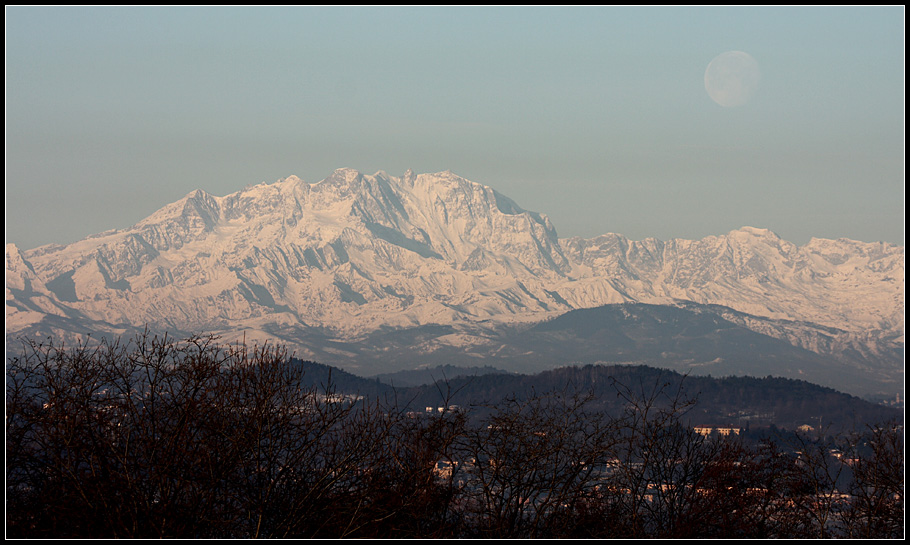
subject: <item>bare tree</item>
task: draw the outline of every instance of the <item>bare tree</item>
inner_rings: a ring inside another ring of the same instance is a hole
[[[797,537],[820,538],[837,537],[842,514],[848,503],[846,494],[839,487],[839,483],[844,483],[848,477],[848,468],[836,454],[850,448],[843,439],[836,441],[832,438],[828,439],[822,433],[816,438],[801,434],[791,435],[790,446],[795,452],[797,457],[788,474],[788,501],[800,515],[803,524],[788,529]]]
[[[610,494],[604,500],[613,504],[612,510],[623,524],[616,529],[620,536],[629,537],[662,536],[673,537],[678,515],[694,492],[689,488],[701,461],[695,452],[704,446],[703,440],[681,426],[680,419],[696,402],[684,396],[681,383],[673,390],[669,382],[662,382],[659,377],[654,384],[628,385],[613,381],[618,396],[625,402],[625,409],[617,421],[619,436],[613,454],[615,468],[605,488]]]
[[[903,426],[893,423],[870,427],[868,433],[856,440],[856,446],[849,461],[852,465],[853,477],[850,489],[853,500],[849,510],[844,513],[844,532],[847,537],[860,538],[904,538],[904,441]]]
[[[604,416],[584,410],[593,397],[589,394],[579,394],[567,390],[523,399],[511,398],[498,405],[490,416],[466,431],[457,449],[464,462],[469,464],[467,484],[463,488],[464,499],[461,506],[468,525],[476,535],[503,538],[526,537],[541,537],[567,534],[565,511],[573,509],[591,495],[595,488],[596,470],[604,465],[612,433]]]
[[[391,425],[373,416],[377,409],[337,396],[331,388],[304,387],[301,372],[279,347],[218,346],[213,337],[195,337],[178,342],[165,338],[143,336],[128,344],[102,342],[95,346],[81,345],[69,350],[49,344],[26,343],[27,353],[10,361],[7,370],[7,431],[8,527],[13,535],[72,537],[276,537],[313,530],[327,523],[318,513],[378,451]]]

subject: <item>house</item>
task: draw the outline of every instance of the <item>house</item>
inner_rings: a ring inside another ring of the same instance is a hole
[[[716,427],[696,426],[692,429],[697,433],[706,437],[710,435],[714,432],[722,436],[739,435],[741,431],[741,428],[725,427]]]

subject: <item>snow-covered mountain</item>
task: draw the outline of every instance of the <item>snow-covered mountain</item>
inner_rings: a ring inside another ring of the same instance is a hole
[[[315,353],[312,339],[350,343],[382,331],[444,325],[446,333],[433,341],[455,346],[484,342],[484,332],[508,325],[536,323],[577,309],[630,301],[670,305],[682,301],[724,306],[747,327],[821,353],[859,347],[873,358],[882,345],[903,347],[904,248],[893,244],[815,239],[801,247],[783,240],[770,231],[748,227],[700,240],[632,241],[618,234],[560,240],[547,216],[525,210],[491,188],[447,172],[396,177],[380,172],[371,176],[343,168],[318,183],[308,183],[294,176],[220,197],[196,190],[127,229],[108,231],[65,246],[49,245],[25,251],[7,243],[7,340],[20,335],[77,339],[90,331],[94,336],[127,334],[148,327],[153,331],[221,333],[225,339],[279,340],[305,358]]]

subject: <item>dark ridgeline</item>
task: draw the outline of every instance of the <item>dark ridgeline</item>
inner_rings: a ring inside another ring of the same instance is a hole
[[[527,397],[537,393],[565,390],[594,393],[589,405],[592,409],[614,415],[620,413],[626,402],[616,393],[616,385],[640,385],[639,395],[643,395],[656,383],[664,384],[667,388],[697,402],[680,418],[689,425],[732,426],[743,428],[766,428],[772,427],[795,430],[804,425],[834,433],[849,432],[862,429],[868,424],[902,417],[902,412],[896,408],[874,403],[805,381],[781,378],[687,376],[673,371],[642,365],[587,365],[565,367],[530,375],[509,373],[454,376],[421,387],[399,388],[399,397],[414,400],[411,405],[418,409],[424,406],[439,405],[443,393],[450,392],[450,402],[466,407],[475,405],[479,412],[486,405],[496,406],[497,402],[510,396]]]
[[[645,366],[571,366],[534,375],[486,374],[451,378],[424,386],[398,388],[315,363],[291,359],[281,346],[220,346],[211,336],[180,340],[140,335],[134,341],[67,348],[26,342],[24,355],[10,357],[7,367],[7,536],[31,538],[748,538],[903,537],[903,413],[800,381],[784,379],[690,377]],[[811,432],[796,432],[798,425],[813,425]]]

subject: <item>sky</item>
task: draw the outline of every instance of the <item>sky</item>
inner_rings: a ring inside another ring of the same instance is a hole
[[[449,171],[502,192],[526,209],[547,214],[562,237],[620,233],[632,239],[698,239],[746,226],[766,228],[801,246],[813,237],[904,244],[905,7],[150,7],[6,7],[6,240],[26,250],[50,243],[66,244],[109,229],[125,229],[197,188],[219,197],[262,182],[271,183],[291,175],[316,183],[338,168],[354,168],[366,174]],[[744,51],[756,61],[761,74],[753,94],[744,104],[727,108],[713,101],[705,87],[705,71],[714,58],[727,51]]]

